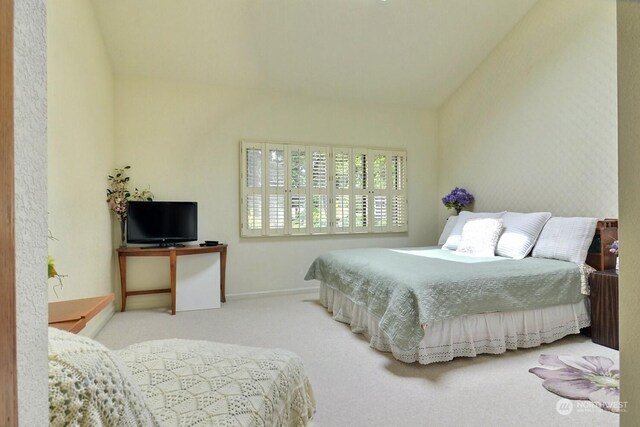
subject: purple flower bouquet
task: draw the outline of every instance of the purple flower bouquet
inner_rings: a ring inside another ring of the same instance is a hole
[[[449,194],[445,195],[442,199],[442,203],[449,209],[454,208],[459,215],[462,208],[472,203],[475,199],[473,195],[463,188],[455,187]]]

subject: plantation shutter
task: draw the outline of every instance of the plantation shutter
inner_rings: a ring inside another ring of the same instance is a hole
[[[332,229],[334,233],[347,233],[351,231],[351,148],[334,147],[332,151],[333,177],[333,198],[332,219],[333,225]]]
[[[286,211],[285,176],[286,178],[285,148],[284,144],[266,144],[266,196],[267,204],[266,227],[266,234],[271,235],[284,235],[286,231]]]
[[[390,153],[390,166],[391,170],[390,189],[389,193],[390,197],[390,221],[389,225],[390,231],[398,231],[396,232],[406,231],[408,227],[408,216],[407,193],[406,183],[407,181],[407,174],[406,170],[407,166],[406,152],[402,151],[395,151]]]
[[[242,184],[241,210],[242,216],[242,235],[249,236],[259,236],[263,234],[264,230],[264,176],[265,152],[263,144],[249,143],[243,143],[241,147],[242,153],[241,157],[242,165],[242,170],[241,174]]]
[[[241,237],[268,236],[389,232],[405,232],[408,228],[407,155],[405,150],[385,150],[354,147],[337,147],[294,144],[249,142],[243,141],[241,145],[241,160],[240,185]]]
[[[289,234],[308,234],[309,214],[309,151],[307,146],[297,145],[289,145],[287,158],[289,167],[288,192],[289,206],[288,211],[289,215],[288,222]]]
[[[310,198],[311,204],[310,231],[314,234],[323,234],[329,232],[330,217],[329,204],[329,151],[327,147],[323,147],[311,146],[309,151],[311,166]]]
[[[369,200],[370,196],[369,192],[370,186],[369,161],[369,150],[353,148],[353,232],[369,232],[370,217]]]
[[[377,150],[369,150],[370,157],[371,177],[370,203],[371,229],[372,232],[383,232],[387,231],[388,219],[389,198],[388,183],[389,169],[388,152]]]

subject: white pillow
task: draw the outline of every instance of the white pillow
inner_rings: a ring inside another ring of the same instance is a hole
[[[484,212],[476,212],[462,211],[458,216],[458,218],[454,226],[443,247],[443,249],[456,250],[459,244],[463,229],[464,226],[467,220],[471,219],[490,218],[501,218],[505,212],[490,213]]]
[[[527,256],[532,249],[545,224],[553,214],[549,212],[523,213],[507,212],[502,217],[504,230],[499,239],[496,249],[496,254],[500,256],[509,257],[515,259],[522,259]]]
[[[481,257],[491,257],[495,256],[495,251],[498,240],[502,232],[503,226],[503,219],[483,218],[481,219],[471,219],[467,221],[464,226],[460,242],[456,252],[465,255]]]
[[[589,247],[593,239],[595,233],[597,222],[597,218],[585,217],[575,217],[571,218],[561,217],[552,217],[545,225],[533,249],[532,256],[540,258],[549,258],[573,262],[579,264],[584,264]]]
[[[438,245],[443,245],[446,241],[454,227],[458,219],[458,216],[449,216],[443,230],[438,241]]]

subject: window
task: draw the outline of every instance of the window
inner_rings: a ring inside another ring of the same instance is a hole
[[[401,150],[366,149],[358,147],[340,147],[242,142],[241,147],[241,236],[270,236],[394,232],[405,232],[408,226],[407,199],[406,152]]]

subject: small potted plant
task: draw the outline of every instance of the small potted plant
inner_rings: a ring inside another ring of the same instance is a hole
[[[62,278],[67,276],[58,273],[56,269],[54,256],[48,255],[48,264],[47,268],[48,272],[48,279],[55,279],[58,281],[52,287],[52,288],[57,298],[58,296],[56,288],[58,287],[62,289],[63,287],[63,283]],[[52,241],[59,240],[54,237],[50,230],[48,236],[49,240],[54,240]]]
[[[442,203],[449,209],[454,208],[458,215],[462,209],[472,203],[475,199],[473,195],[463,188],[455,187],[449,194],[445,195],[442,199]]]
[[[615,240],[612,244],[609,250],[610,253],[616,254],[616,272],[620,271],[619,270],[619,260],[618,256],[619,248],[619,241],[617,240]]]

